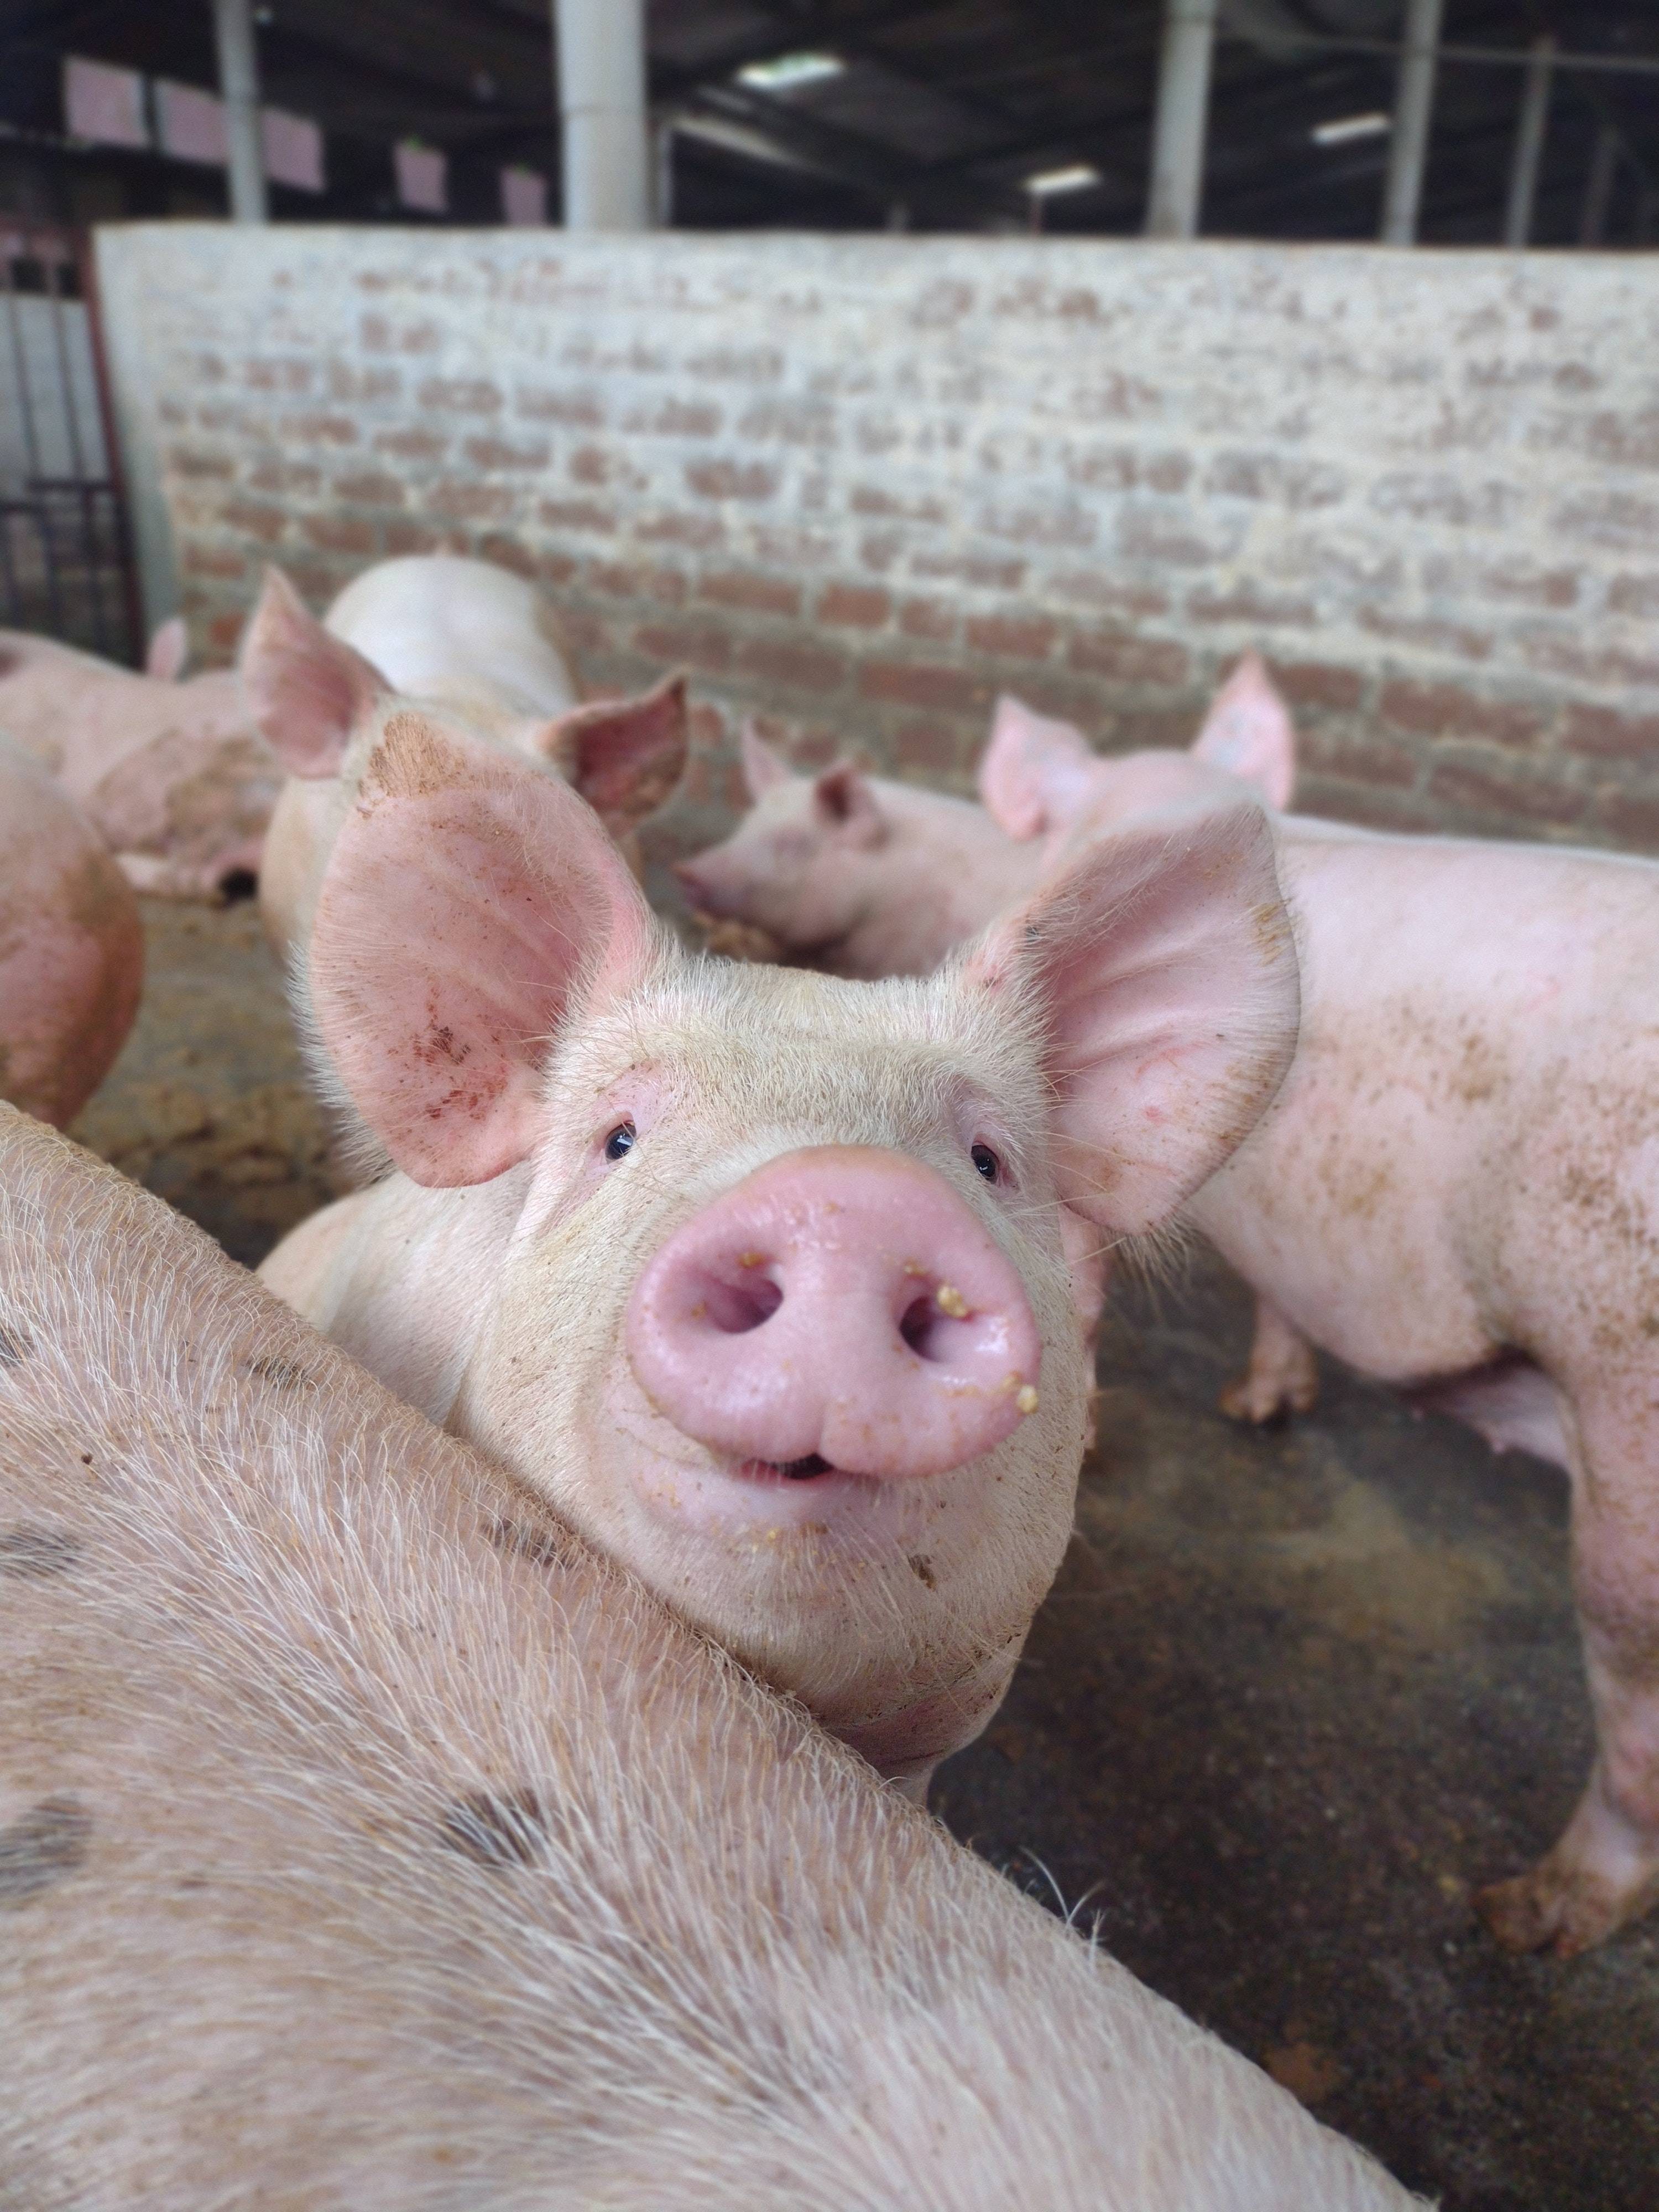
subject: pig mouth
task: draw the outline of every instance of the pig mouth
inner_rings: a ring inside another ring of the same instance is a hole
[[[740,1477],[753,1480],[783,1480],[793,1482],[806,1482],[818,1477],[841,1472],[819,1454],[815,1453],[783,1463],[753,1458],[742,1462],[736,1470]]]

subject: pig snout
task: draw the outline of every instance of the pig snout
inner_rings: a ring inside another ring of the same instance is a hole
[[[1041,1340],[1017,1271],[963,1200],[937,1173],[908,1158],[877,1148],[829,1146],[796,1152],[771,1161],[684,1224],[655,1255],[636,1285],[627,1315],[626,1346],[636,1377],[652,1401],[684,1434],[739,1462],[741,1473],[805,1477],[833,1470],[881,1479],[940,1474],[990,1451],[1036,1409]]]
[[[672,871],[689,904],[695,909],[718,918],[729,918],[733,906],[733,897],[728,887],[723,885],[712,872],[705,871],[692,862],[682,860],[672,863]]]

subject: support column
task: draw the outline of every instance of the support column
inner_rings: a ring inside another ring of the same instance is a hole
[[[252,0],[213,0],[221,93],[224,105],[228,135],[230,219],[243,222],[264,222],[269,218],[260,124],[258,62]]]
[[[1603,123],[1597,131],[1582,206],[1579,244],[1585,248],[1596,248],[1603,243],[1612,201],[1620,146],[1620,133],[1613,125]]]
[[[647,149],[643,0],[553,0],[562,142],[563,219],[566,228],[580,230],[641,231],[650,227],[650,165]]]
[[[1529,244],[1533,228],[1539,175],[1547,126],[1556,46],[1554,38],[1546,35],[1534,40],[1526,75],[1511,166],[1504,237],[1505,246],[1522,250]]]
[[[1210,84],[1218,0],[1167,0],[1158,88],[1146,234],[1152,238],[1189,239],[1197,234],[1201,199]]]
[[[1397,86],[1381,234],[1382,243],[1414,245],[1428,152],[1439,41],[1444,0],[1407,0],[1404,41]]]

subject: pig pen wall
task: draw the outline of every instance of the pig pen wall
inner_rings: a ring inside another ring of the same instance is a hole
[[[439,547],[475,551],[540,577],[564,611],[589,688],[633,685],[675,661],[693,670],[705,749],[682,806],[687,837],[718,829],[735,795],[730,740],[742,711],[763,709],[807,763],[849,744],[899,772],[963,787],[1000,688],[1080,723],[1105,748],[1187,739],[1216,679],[1246,645],[1261,647],[1296,706],[1304,739],[1304,806],[1380,826],[1455,828],[1659,848],[1659,265],[1653,259],[1244,246],[666,234],[627,238],[164,223],[100,231],[97,260],[152,620],[179,605],[208,658],[228,657],[266,560],[281,561],[316,605],[375,558]]]

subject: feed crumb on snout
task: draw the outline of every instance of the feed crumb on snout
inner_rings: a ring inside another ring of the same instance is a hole
[[[0,1531],[0,1575],[25,1579],[46,1578],[67,1572],[77,1562],[82,1548],[79,1540],[67,1533],[40,1525],[24,1522]]]
[[[18,1820],[0,1830],[0,1909],[21,1905],[76,1869],[84,1862],[93,1823],[89,1814],[77,1798],[65,1795],[42,1799]]]
[[[1038,1411],[1039,1395],[1034,1386],[1028,1383],[1022,1386],[1016,1394],[1015,1401],[1017,1408],[1021,1414],[1029,1416]]]
[[[527,1785],[507,1793],[472,1791],[447,1807],[440,1823],[442,1839],[448,1847],[486,1868],[501,1870],[534,1865],[544,1856],[548,1832],[545,1814],[539,1796]]]
[[[935,1292],[935,1302],[942,1312],[953,1319],[966,1319],[969,1310],[966,1300],[959,1290],[947,1283],[941,1283]]]

